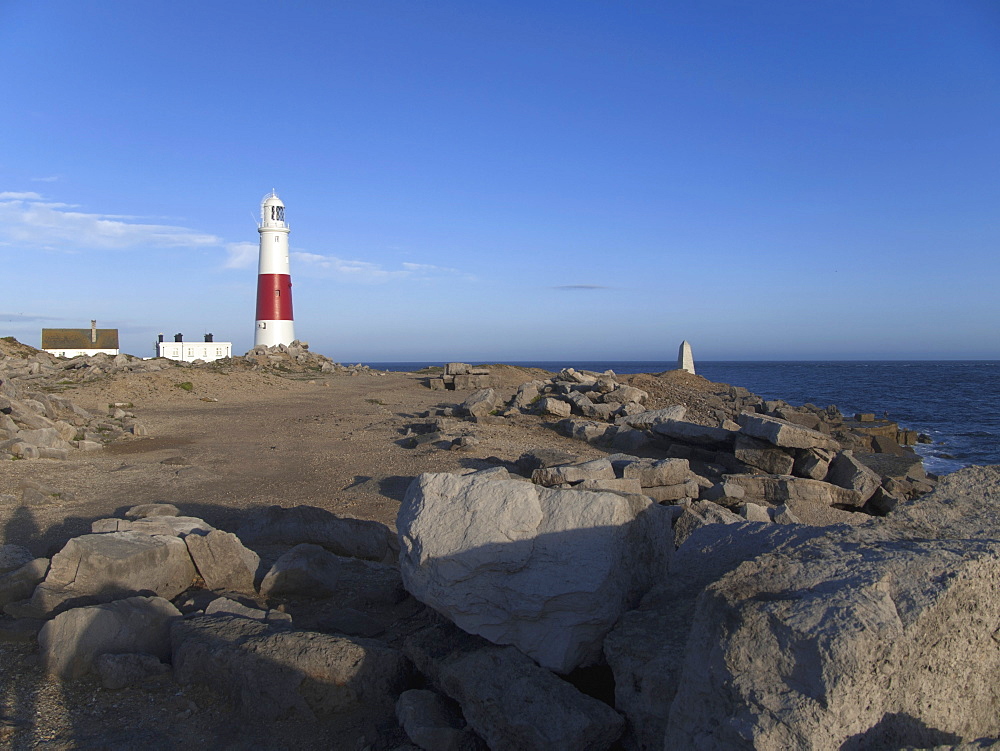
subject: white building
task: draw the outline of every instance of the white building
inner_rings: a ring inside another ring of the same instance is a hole
[[[208,362],[232,356],[232,342],[215,342],[213,334],[206,334],[203,341],[184,341],[181,333],[174,335],[174,342],[164,342],[164,334],[160,334],[156,343],[156,356],[180,361],[193,362],[197,360]]]
[[[41,349],[56,356],[70,358],[80,356],[89,356],[99,354],[119,355],[119,337],[117,329],[98,329],[96,320],[91,320],[91,327],[87,329],[41,329]]]

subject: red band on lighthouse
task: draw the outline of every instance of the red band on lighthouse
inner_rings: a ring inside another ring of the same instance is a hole
[[[291,278],[289,274],[258,274],[258,280],[256,314],[256,320],[293,320],[291,288]]]

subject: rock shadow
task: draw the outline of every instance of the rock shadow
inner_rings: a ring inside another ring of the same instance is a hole
[[[963,739],[958,735],[928,726],[921,720],[905,713],[886,713],[879,722],[867,730],[849,738],[840,746],[840,751],[872,751],[878,749],[927,748],[958,745]]]

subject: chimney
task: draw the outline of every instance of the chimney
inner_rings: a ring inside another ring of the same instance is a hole
[[[213,341],[213,336],[215,336],[211,333],[207,333],[206,335],[205,333],[205,339],[204,339],[206,343],[212,343]]]
[[[164,341],[164,335],[163,333],[159,333],[158,336],[158,341],[159,343],[163,343]]]
[[[176,333],[174,337],[174,341],[179,343],[183,341],[183,337],[182,333]]]
[[[97,329],[96,327],[97,321],[92,319],[91,322],[91,342],[95,344],[97,340]]]

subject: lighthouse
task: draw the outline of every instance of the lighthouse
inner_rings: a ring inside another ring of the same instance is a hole
[[[273,190],[261,202],[261,215],[258,230],[260,236],[255,336],[254,345],[275,346],[282,344],[288,345],[295,339],[293,318],[288,240],[290,230],[284,216],[285,206]]]

